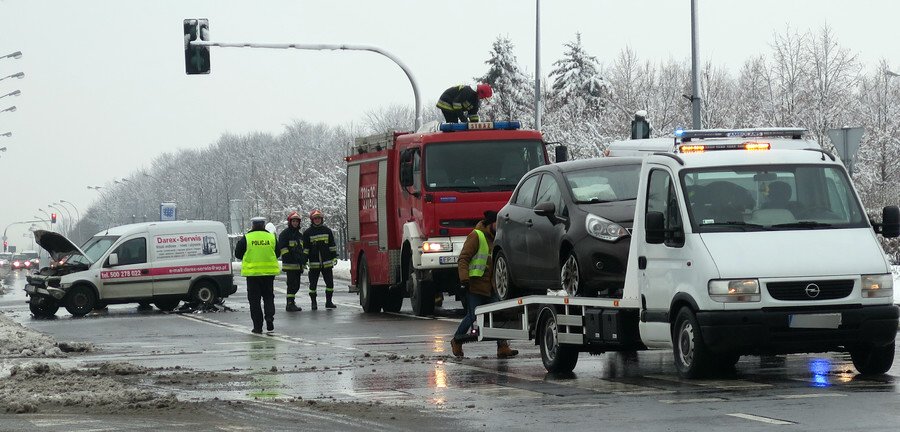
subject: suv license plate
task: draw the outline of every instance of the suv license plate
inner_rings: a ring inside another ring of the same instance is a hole
[[[789,328],[807,328],[830,329],[837,329],[841,325],[842,319],[842,315],[839,313],[832,313],[828,314],[795,314],[789,315]]]
[[[444,257],[439,257],[439,263],[442,264],[456,264],[458,261],[458,256],[442,256]]]

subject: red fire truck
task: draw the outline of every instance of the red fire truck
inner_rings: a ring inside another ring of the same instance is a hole
[[[549,161],[541,132],[533,130],[519,130],[519,122],[482,122],[465,124],[442,124],[436,131],[413,133],[390,132],[356,139],[347,163],[348,250],[350,255],[352,284],[359,292],[361,305],[367,313],[400,311],[404,297],[410,297],[414,314],[421,316],[433,314],[436,293],[458,294],[457,258],[467,235],[488,209],[499,210],[508,200],[517,183],[526,172]],[[565,158],[565,148],[558,148],[558,158]]]

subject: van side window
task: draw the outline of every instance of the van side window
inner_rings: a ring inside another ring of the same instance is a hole
[[[678,204],[677,195],[671,177],[668,172],[661,170],[653,170],[650,174],[646,210],[648,212],[659,212],[664,215],[665,227],[667,233],[666,238],[665,245],[672,247],[681,247],[684,243],[684,236],[680,210]]]
[[[118,257],[118,265],[142,264],[147,262],[147,253],[146,240],[143,236],[138,238],[130,239],[119,246],[113,253],[116,253]]]
[[[530,208],[534,207],[534,194],[538,184],[539,175],[534,175],[523,181],[517,193],[513,202],[516,205]]]

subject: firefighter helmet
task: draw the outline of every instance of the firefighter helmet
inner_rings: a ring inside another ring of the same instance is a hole
[[[323,212],[317,209],[311,211],[309,216],[311,220],[315,218],[320,218],[324,219],[324,215]]]
[[[292,219],[302,220],[302,216],[296,211],[293,211],[288,215],[287,220],[289,224]]]
[[[480,99],[490,98],[493,92],[491,86],[488,84],[478,84],[476,88],[477,97]]]

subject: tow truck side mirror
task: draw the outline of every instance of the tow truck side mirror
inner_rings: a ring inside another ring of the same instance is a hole
[[[881,224],[876,225],[876,231],[880,232],[884,238],[895,238],[900,236],[900,208],[897,206],[887,206],[883,208],[883,215]]]
[[[110,254],[107,260],[107,267],[117,266],[119,263],[117,253],[113,253],[111,254]]]
[[[551,202],[543,202],[536,205],[533,209],[534,213],[539,216],[547,217],[554,225],[557,221],[555,214],[556,211],[555,204]]]
[[[665,224],[664,215],[660,212],[650,211],[652,212],[647,212],[645,220],[646,225],[645,228],[645,236],[647,243],[654,244],[660,244],[665,242]]]
[[[405,162],[401,164],[400,175],[400,182],[401,186],[406,187],[410,187],[414,185],[413,176],[413,166],[412,162]]]

